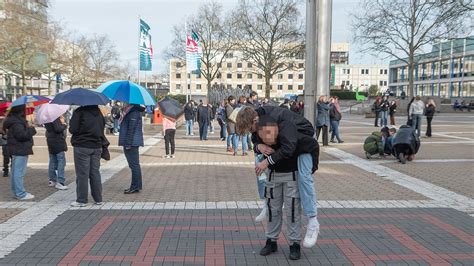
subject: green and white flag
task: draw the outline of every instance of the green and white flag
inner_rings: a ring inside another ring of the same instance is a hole
[[[148,24],[144,21],[140,19],[140,39],[139,43],[140,53],[140,71],[151,71],[152,69],[152,64],[153,52],[151,40],[151,36],[149,33],[150,28]]]

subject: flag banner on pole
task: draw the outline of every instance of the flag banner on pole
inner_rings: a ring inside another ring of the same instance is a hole
[[[191,35],[187,34],[186,45],[186,56],[187,72],[189,73],[193,72],[195,73],[199,73],[201,65],[202,49],[199,45],[199,36],[193,31],[192,30]]]
[[[140,19],[140,41],[139,45],[140,51],[140,71],[151,71],[152,69],[152,64],[153,52],[151,40],[151,36],[149,33],[150,28],[148,24],[144,21]]]

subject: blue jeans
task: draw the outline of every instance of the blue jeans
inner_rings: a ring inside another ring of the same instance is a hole
[[[226,134],[227,136],[226,124],[225,122],[219,119],[216,121],[218,121],[220,128],[220,137],[221,139],[225,139],[227,137]],[[227,148],[229,148],[229,145],[227,145]]]
[[[193,134],[193,121],[192,119],[190,120],[186,120],[185,122],[186,130],[186,134],[189,135]]]
[[[312,217],[317,215],[316,194],[313,181],[312,172],[313,162],[311,154],[307,153],[298,156],[298,167],[299,181],[298,186],[300,194],[301,203],[303,208],[304,214],[308,217]]]
[[[65,152],[59,152],[61,153],[53,154],[49,154],[49,170],[48,168],[49,181],[59,183],[64,185],[65,180],[64,171],[66,164],[66,159]]]
[[[114,133],[118,133],[120,129],[119,120],[120,119],[113,119],[113,127],[114,127],[113,129]]]
[[[265,184],[266,180],[260,180],[258,176],[256,176],[257,182],[257,184],[259,196],[260,199],[265,199],[264,193],[265,191]],[[265,156],[262,154],[255,154],[255,165],[256,165],[261,162],[265,159]]]
[[[12,162],[11,185],[11,189],[14,196],[18,198],[22,198],[25,197],[27,192],[25,191],[23,179],[26,172],[27,164],[28,160],[28,156],[19,156],[13,155],[12,158]]]
[[[209,130],[210,132],[214,132],[213,120],[210,120],[209,123]]]
[[[421,126],[422,119],[422,115],[418,114],[412,114],[412,127],[415,131],[416,130],[417,135],[420,136]]]
[[[232,148],[236,147],[234,146],[234,142],[233,142],[235,134],[228,134],[227,139],[227,149],[230,149],[232,144],[233,147]]]
[[[381,126],[386,127],[388,123],[388,111],[382,111],[380,112],[381,118]]]
[[[139,148],[140,147],[136,146],[135,147],[131,147],[127,150],[124,146],[124,153],[128,163],[130,170],[131,168],[132,177],[131,182],[130,189],[133,190],[137,189],[142,190],[142,176],[140,164],[139,159]]]
[[[247,135],[243,135],[243,136],[234,134],[234,152],[236,152],[237,151],[240,139],[242,140],[242,152],[246,152],[248,150],[248,146]]]
[[[341,142],[343,140],[340,138],[339,129],[339,122],[341,121],[335,120],[331,120],[332,133],[331,136],[331,141],[333,141],[335,137],[337,138],[338,142]]]

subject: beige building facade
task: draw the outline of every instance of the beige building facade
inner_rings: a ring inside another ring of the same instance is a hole
[[[334,85],[336,89],[342,89],[355,90],[359,87],[359,91],[367,91],[371,85],[378,85],[379,91],[383,92],[388,89],[388,66],[380,65],[334,65]]]

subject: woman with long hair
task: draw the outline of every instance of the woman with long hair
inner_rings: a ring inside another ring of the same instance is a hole
[[[433,99],[429,99],[427,105],[426,104],[425,115],[427,120],[427,124],[426,137],[431,137],[432,135],[432,120],[434,116],[436,108],[436,105]]]
[[[330,123],[329,112],[330,106],[329,108],[329,103],[327,100],[327,96],[323,95],[321,95],[317,103],[317,111],[318,111],[317,115],[316,128],[316,140],[318,140],[322,129],[323,135],[323,146],[327,146],[329,141],[328,136],[328,130]]]
[[[7,134],[8,149],[12,158],[11,188],[15,198],[19,200],[26,200],[33,199],[35,196],[25,191],[23,180],[27,169],[28,156],[33,154],[33,137],[36,133],[35,128],[27,122],[25,111],[26,105],[21,105],[19,106],[14,106],[9,113],[3,125],[3,129]]]
[[[335,97],[331,98],[330,111],[329,110],[330,121],[332,129],[331,139],[330,143],[336,143],[335,139],[337,139],[338,143],[341,143],[345,142],[341,139],[339,131],[339,124],[342,117],[341,111],[339,103],[339,99],[336,95]]]

